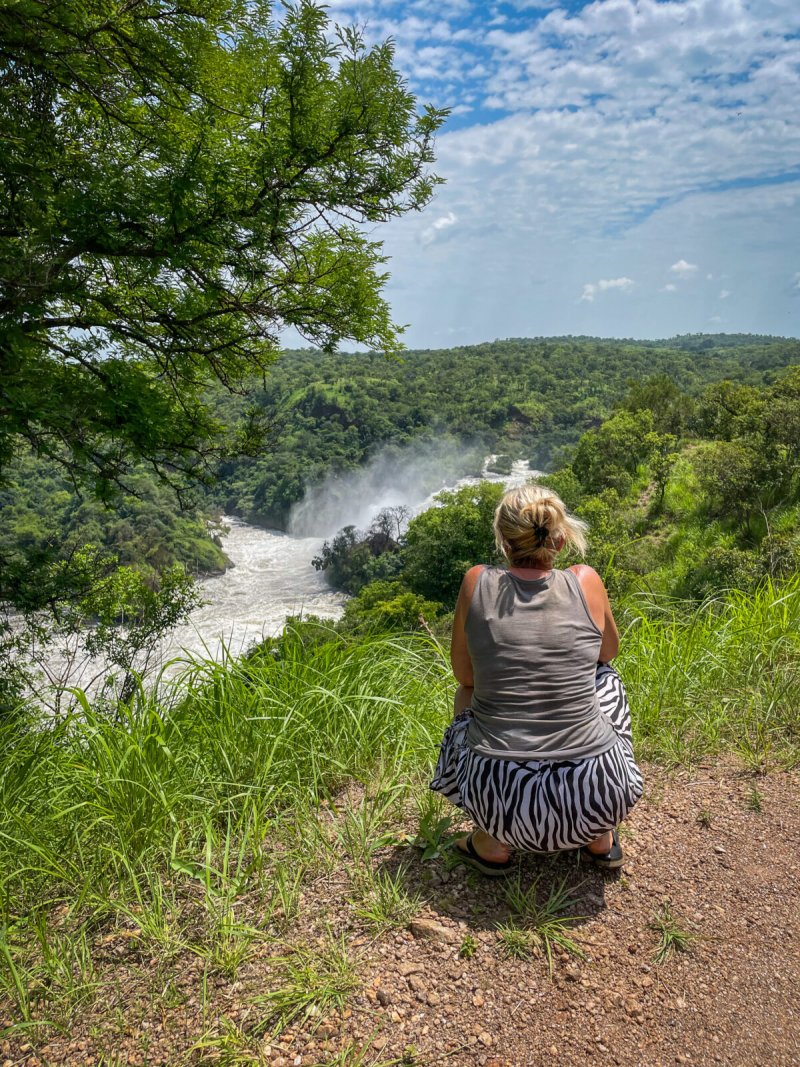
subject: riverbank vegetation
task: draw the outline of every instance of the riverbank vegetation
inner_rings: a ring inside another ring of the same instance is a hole
[[[671,411],[681,410],[679,422],[685,429],[688,415],[708,384],[725,380],[743,385],[764,386],[800,360],[800,342],[790,339],[719,335],[675,338],[664,342],[608,341],[584,338],[518,339],[447,350],[407,352],[395,360],[380,354],[326,354],[316,351],[286,352],[271,368],[268,378],[250,394],[250,416],[266,433],[256,455],[226,458],[213,472],[213,483],[204,491],[184,492],[181,500],[145,466],[127,476],[125,491],[104,503],[75,484],[58,465],[23,450],[6,464],[0,495],[0,559],[4,576],[17,558],[28,566],[56,545],[63,557],[74,545],[97,544],[114,553],[124,564],[151,570],[180,563],[193,574],[215,573],[226,565],[212,520],[222,511],[270,527],[285,528],[293,506],[327,480],[357,469],[388,448],[399,465],[414,445],[417,457],[451,442],[451,477],[478,470],[486,453],[496,453],[507,469],[513,457],[529,460],[533,468],[556,468],[584,434],[611,416],[633,381],[671,379]],[[247,413],[245,402],[217,387],[210,399],[218,419],[235,426]],[[14,589],[5,581],[0,588],[0,599],[16,600]]]
[[[255,522],[283,528],[293,506],[325,479],[359,467],[391,444],[398,464],[403,464],[403,447],[427,444],[432,450],[440,439],[455,441],[459,453],[470,448],[464,467],[453,466],[452,475],[474,473],[466,464],[489,453],[530,460],[533,469],[558,466],[564,448],[576,445],[581,435],[609,417],[632,381],[666,374],[680,391],[696,398],[709,383],[726,380],[755,385],[771,382],[784,367],[800,362],[800,341],[742,335],[699,335],[654,342],[573,337],[512,339],[452,349],[409,351],[392,361],[370,353],[327,355],[312,351],[285,353],[273,367],[264,387],[251,398],[271,429],[270,447],[263,455],[225,462],[210,497],[221,509]],[[225,410],[234,415],[235,404],[225,398]]]
[[[380,354],[325,354],[317,351],[287,352],[274,364],[264,384],[252,391],[250,415],[242,399],[217,388],[210,397],[217,418],[231,426],[250,416],[266,433],[257,455],[230,457],[216,467],[212,485],[178,497],[145,466],[127,475],[124,491],[103,502],[68,478],[61,466],[23,450],[6,463],[0,494],[0,600],[19,601],[14,575],[46,560],[66,558],[74,548],[94,544],[148,574],[179,562],[192,574],[216,573],[226,565],[213,519],[223,511],[266,526],[285,528],[292,508],[327,480],[357,469],[387,449],[400,466],[414,445],[416,459],[450,441],[450,476],[476,472],[488,451],[508,468],[513,458],[528,459],[533,467],[558,468],[588,432],[579,462],[583,493],[619,488],[631,472],[620,468],[619,456],[629,446],[619,420],[596,438],[591,435],[624,401],[639,411],[659,408],[658,389],[668,377],[667,415],[659,413],[653,427],[659,432],[735,439],[748,432],[735,407],[800,360],[800,342],[789,339],[721,335],[674,338],[663,342],[606,341],[584,338],[519,339],[448,350],[406,352],[396,360]],[[661,472],[656,479],[656,504],[664,504],[662,482],[672,465],[668,439],[661,441]],[[618,450],[607,458],[617,472],[607,485],[591,464],[602,466],[612,445]],[[647,431],[633,427],[636,460],[645,460]],[[352,592],[364,582],[359,576],[334,583]],[[711,383],[735,382],[718,394],[704,393]],[[391,577],[384,560],[375,577]],[[650,380],[649,387],[632,387],[630,382]],[[733,406],[725,419],[718,415],[726,404]],[[693,417],[700,402],[706,415]]]
[[[588,561],[601,573],[614,596],[670,597],[691,607],[725,589],[754,590],[765,580],[785,580],[800,571],[800,372],[795,366],[778,375],[773,384],[758,387],[727,381],[711,384],[695,397],[683,392],[663,374],[632,383],[610,417],[581,436],[565,463],[543,478],[591,528]],[[411,519],[403,536],[381,553],[374,552],[374,542],[353,530],[326,545],[318,564],[327,567],[338,585],[357,596],[348,606],[346,625],[360,620],[367,626],[383,609],[386,620],[397,597],[412,595],[429,602],[418,610],[438,617],[452,609],[464,571],[474,563],[497,561],[491,530],[492,513],[503,491],[501,486],[487,482],[438,495],[438,505]]]

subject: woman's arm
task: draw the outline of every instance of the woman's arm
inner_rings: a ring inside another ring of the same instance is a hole
[[[454,712],[456,715],[470,704],[474,680],[473,667],[467,645],[465,631],[465,621],[474,590],[480,574],[484,568],[481,564],[467,571],[462,582],[456,605],[453,622],[450,658],[454,675],[459,684],[455,699]]]
[[[619,634],[603,581],[594,569],[586,565],[576,565],[571,568],[577,575],[591,616],[601,633],[602,637],[598,660],[602,663],[607,663],[616,656],[619,650]]]

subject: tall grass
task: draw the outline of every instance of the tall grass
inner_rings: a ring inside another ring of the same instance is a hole
[[[640,604],[630,600],[621,616],[622,628],[621,654],[616,664],[624,677],[633,713],[635,737],[640,755],[664,761],[687,761],[723,750],[733,751],[755,767],[776,759],[796,763],[800,746],[800,576],[780,587],[768,583],[752,595],[733,590],[707,601],[698,608],[661,599]]]
[[[51,729],[22,732],[9,723],[0,744],[0,914],[18,913],[55,896],[88,902],[108,897],[112,885],[134,887],[141,873],[161,864],[197,878],[211,890],[223,861],[230,872],[248,862],[244,857],[287,810],[320,802],[348,779],[367,779],[379,763],[406,770],[429,762],[446,714],[448,677],[441,651],[427,638],[378,638],[347,646],[337,640],[309,649],[288,640],[280,657],[264,654],[232,667],[194,661],[177,681],[152,692],[140,691],[112,718],[83,699],[68,718]]]
[[[318,852],[329,846],[331,864],[342,849],[366,870],[375,841],[388,840],[396,796],[431,769],[449,715],[453,680],[442,648],[426,636],[378,637],[347,643],[333,632],[310,645],[291,632],[278,648],[222,665],[200,660],[189,662],[180,678],[137,693],[112,715],[77,692],[75,708],[64,720],[26,730],[16,721],[0,727],[0,996],[15,1002],[18,1016],[28,1027],[46,1019],[61,1026],[93,987],[90,935],[98,924],[120,928],[169,954],[188,949],[231,975],[266,931],[286,929],[298,907],[303,880]],[[800,746],[800,579],[781,588],[769,586],[751,596],[735,592],[690,611],[673,603],[628,604],[621,616],[623,639],[619,663],[633,707],[635,737],[641,756],[680,762],[723,751],[734,751],[756,766],[775,759],[795,763]],[[354,779],[369,783],[381,778],[381,793],[368,790],[328,846],[319,834],[316,810]],[[205,935],[185,919],[187,896],[205,917]],[[258,893],[257,911],[242,915],[242,896]],[[375,905],[367,887],[357,887],[365,902],[356,909]],[[56,953],[73,962],[59,969]]]

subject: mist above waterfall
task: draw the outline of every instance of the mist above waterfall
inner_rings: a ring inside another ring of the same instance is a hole
[[[469,475],[479,476],[483,466],[485,453],[478,447],[450,438],[402,447],[389,445],[361,468],[329,476],[321,485],[307,487],[305,498],[291,509],[288,531],[295,536],[330,538],[346,524],[365,529],[382,508],[403,505],[416,512],[429,504],[431,495]]]

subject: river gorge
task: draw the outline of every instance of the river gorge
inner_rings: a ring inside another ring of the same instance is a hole
[[[507,475],[489,470],[496,457],[486,456],[481,474],[453,479],[445,470],[432,480],[429,469],[424,477],[415,477],[413,464],[390,477],[380,464],[353,473],[339,482],[337,492],[322,491],[311,509],[307,504],[299,510],[287,533],[253,525],[233,516],[223,516],[222,548],[233,565],[222,574],[197,581],[203,603],[162,644],[148,664],[148,673],[160,665],[166,677],[176,674],[189,658],[220,660],[227,655],[238,657],[256,642],[281,633],[287,616],[312,614],[331,621],[340,617],[347,595],[331,590],[324,575],[311,564],[324,542],[349,522],[364,527],[383,507],[405,505],[414,515],[434,505],[436,493],[485,480],[516,486],[535,476],[527,461],[516,461]],[[51,648],[41,662],[51,688],[78,687],[94,691],[106,675],[104,662],[81,655],[74,647],[68,655]]]

